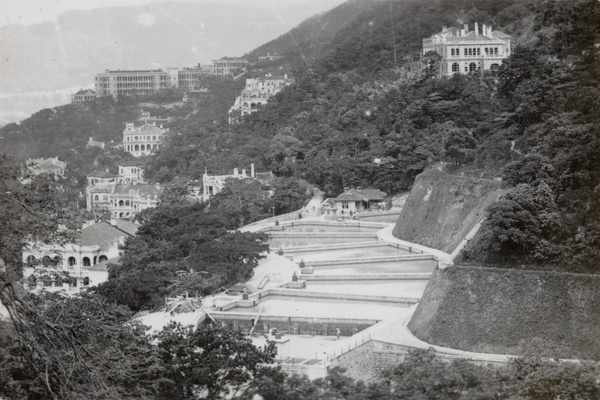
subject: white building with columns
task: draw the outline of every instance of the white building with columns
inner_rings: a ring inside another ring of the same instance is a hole
[[[131,123],[126,123],[126,126],[123,132],[123,149],[135,157],[139,157],[145,155],[149,155],[158,149],[162,140],[164,134],[170,130],[167,128],[163,128],[162,123],[159,127],[154,123],[152,124],[148,123],[136,128],[133,122]]]
[[[443,27],[442,32],[437,33],[423,40],[423,55],[431,51],[435,52],[443,58],[440,64],[440,76],[450,76],[456,73],[466,73],[484,70],[496,71],[502,63],[511,53],[511,36],[483,24],[480,31],[479,23],[475,23],[473,31],[469,31],[469,25],[465,23],[463,29]]]
[[[77,242],[60,245],[52,245],[29,243],[23,250],[22,257],[24,263],[23,274],[24,282],[27,289],[33,291],[64,291],[69,294],[77,293],[89,287],[98,285],[108,279],[108,271],[100,272],[93,270],[94,266],[105,261],[118,257],[126,239],[135,235],[139,225],[123,220],[114,219],[109,222],[102,222],[85,226],[78,234]]]

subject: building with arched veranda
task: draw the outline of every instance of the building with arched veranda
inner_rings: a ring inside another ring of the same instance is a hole
[[[146,123],[139,127],[135,127],[134,123],[126,123],[126,126],[123,132],[123,149],[135,157],[139,157],[145,155],[149,155],[154,152],[159,148],[163,135],[170,130],[167,128],[163,128],[162,123],[159,127],[154,124]]]
[[[450,76],[456,73],[467,73],[485,70],[494,71],[498,70],[504,59],[511,55],[511,36],[483,24],[481,32],[478,23],[475,23],[474,30],[469,32],[469,25],[465,24],[463,29],[443,27],[442,32],[437,33],[423,40],[423,56],[429,52],[435,52],[441,56],[440,71],[440,76]]]
[[[23,274],[24,284],[27,289],[33,291],[63,291],[69,294],[77,293],[90,287],[98,285],[108,279],[107,270],[102,273],[92,270],[95,265],[118,258],[126,239],[135,235],[139,225],[123,220],[114,219],[109,222],[92,223],[86,226],[78,233],[76,242],[59,245],[53,245],[34,243],[30,243],[23,248],[22,257],[24,263]]]

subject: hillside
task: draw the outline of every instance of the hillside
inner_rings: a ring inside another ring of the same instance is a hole
[[[455,266],[442,270],[436,270],[429,283],[413,317],[408,325],[410,330],[419,338],[433,344],[477,352],[567,358],[589,359],[600,360],[600,276],[549,272],[525,271]]]
[[[427,170],[416,177],[412,188],[396,224],[393,234],[397,238],[421,244],[450,253],[460,243],[475,224],[483,219],[485,209],[499,197],[504,191],[500,189],[501,180],[484,179],[458,175],[453,175],[442,171],[443,164],[438,167]]]

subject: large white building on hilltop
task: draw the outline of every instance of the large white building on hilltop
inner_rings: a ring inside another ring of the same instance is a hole
[[[285,87],[291,84],[292,80],[286,75],[282,77],[272,77],[270,74],[263,78],[250,78],[246,79],[246,86],[241,92],[240,96],[237,97],[234,104],[229,111],[229,124],[239,122],[242,117],[257,111],[267,103],[268,99],[281,91]]]
[[[474,30],[469,32],[469,25],[465,24],[463,29],[443,27],[442,32],[435,34],[428,38],[423,39],[423,56],[432,50],[441,56],[440,71],[441,76],[450,76],[456,73],[466,73],[483,70],[496,71],[504,59],[511,55],[511,36],[497,30],[493,31],[491,26],[483,25],[480,32],[478,23],[475,23]]]
[[[170,130],[167,128],[163,128],[162,124],[158,127],[154,122],[153,124],[147,123],[139,127],[135,127],[134,123],[126,123],[126,126],[123,132],[123,149],[135,157],[138,157],[144,155],[149,155],[153,152],[158,149],[163,135]]]

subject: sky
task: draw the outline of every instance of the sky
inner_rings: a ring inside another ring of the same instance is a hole
[[[158,2],[157,0],[0,0],[0,27],[17,24],[30,25],[55,19],[60,14],[69,10],[89,10],[114,6],[141,6]],[[229,4],[233,7],[237,5],[257,3],[264,4],[276,8],[289,5],[300,4],[313,9],[315,14],[326,11],[345,1],[346,0],[162,0],[163,2],[184,1],[199,3],[213,3],[217,2]]]

